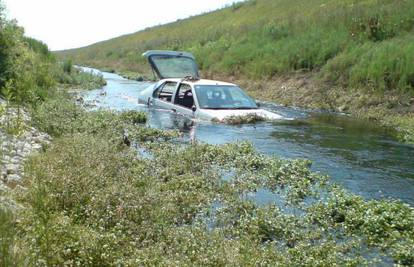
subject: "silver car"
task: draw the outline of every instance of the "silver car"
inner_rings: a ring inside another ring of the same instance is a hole
[[[212,80],[200,79],[196,62],[194,56],[190,53],[186,52],[166,51],[149,51],[143,54],[148,60],[154,72],[160,80],[147,88],[139,95],[139,102],[155,108],[166,109],[195,119],[222,121],[227,117],[234,116],[256,115],[268,119],[284,119],[281,115],[271,112],[259,108],[255,101],[246,94],[241,88],[234,84]]]

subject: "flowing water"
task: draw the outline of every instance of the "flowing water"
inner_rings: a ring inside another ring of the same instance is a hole
[[[138,93],[151,84],[146,82],[138,82],[125,79],[115,74],[107,73],[102,73],[108,84],[103,89],[88,91],[83,95],[85,102],[97,108],[120,110],[132,109],[148,112],[149,116],[148,126],[153,127],[171,129],[180,129],[188,139],[193,137],[200,141],[217,144],[246,140],[253,143],[259,151],[280,157],[295,159],[299,158],[308,159],[313,162],[312,170],[331,176],[333,181],[341,184],[353,192],[359,194],[368,199],[375,198],[390,198],[399,199],[414,206],[414,146],[401,144],[390,135],[387,130],[369,122],[353,119],[343,115],[324,113],[293,108],[289,108],[270,103],[263,103],[261,107],[293,119],[284,121],[268,122],[263,122],[252,125],[244,125],[234,126],[204,122],[195,122],[181,116],[166,111],[154,110],[148,110],[146,106],[138,104]],[[258,202],[265,202],[274,197],[264,194],[258,197]]]

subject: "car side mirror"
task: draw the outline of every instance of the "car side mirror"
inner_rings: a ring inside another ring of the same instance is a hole
[[[261,107],[261,104],[258,102],[256,102],[257,107]]]
[[[191,109],[194,113],[197,109],[197,108],[194,104]]]

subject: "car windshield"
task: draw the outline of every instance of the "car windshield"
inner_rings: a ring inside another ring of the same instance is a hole
[[[188,57],[177,57],[161,55],[155,55],[150,57],[155,66],[158,71],[161,78],[183,78],[189,76],[194,77],[198,77],[198,71],[197,66],[194,60]]]
[[[254,100],[249,97],[243,90],[236,86],[208,85],[195,85],[195,90],[199,104],[201,109],[257,109],[257,106]]]

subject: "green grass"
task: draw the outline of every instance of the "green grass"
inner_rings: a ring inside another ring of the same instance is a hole
[[[203,72],[221,74],[243,76],[257,79],[300,70],[321,70],[333,82],[341,81],[356,87],[372,86],[381,90],[394,89],[413,91],[413,79],[414,71],[411,65],[414,54],[412,46],[414,19],[414,3],[410,0],[399,0],[395,1],[383,0],[344,1],[334,0],[327,1],[319,0],[312,1],[298,0],[257,0],[248,1],[220,10],[120,37],[83,48],[59,52],[59,56],[73,59],[76,63],[111,68],[121,71],[134,71],[138,73],[149,73],[140,54],[149,49],[189,50],[195,54]],[[337,76],[344,71],[345,75]]]
[[[385,200],[367,201],[331,184],[328,177],[310,172],[310,162],[298,160],[283,160],[258,153],[249,143],[218,145],[199,144],[185,145],[170,140],[177,137],[176,133],[150,129],[140,124],[131,125],[132,122],[144,122],[142,113],[86,112],[63,99],[51,103],[45,102],[37,112],[36,125],[54,136],[54,142],[40,154],[32,156],[25,166],[26,175],[24,183],[27,189],[14,196],[22,207],[13,226],[15,234],[10,234],[14,249],[27,265],[57,266],[64,265],[112,266],[116,265],[131,266],[143,265],[158,266],[241,266],[260,265],[283,266],[369,266],[388,258],[403,266],[413,265],[414,209],[397,201]],[[248,196],[262,188],[279,195],[280,201],[271,205],[258,205]],[[137,144],[151,156],[139,155],[121,142],[125,126],[130,133],[132,144]],[[0,214],[8,227],[11,217]]]
[[[16,264],[16,256],[14,250],[14,241],[16,233],[15,232],[16,230],[14,224],[14,214],[9,210],[1,205],[0,206],[0,266],[11,266]],[[0,190],[0,198],[2,194]]]

